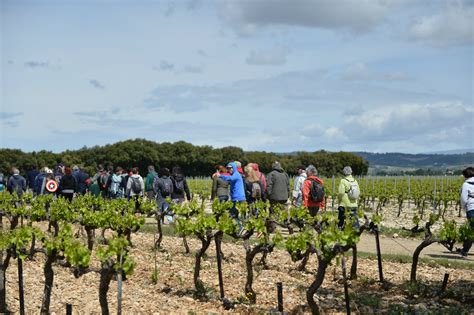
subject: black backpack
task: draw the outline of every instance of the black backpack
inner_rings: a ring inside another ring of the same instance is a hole
[[[173,194],[173,183],[171,179],[169,178],[163,178],[162,181],[162,189],[161,193],[162,197],[167,197],[171,195],[172,192]]]
[[[309,199],[313,202],[321,202],[324,200],[325,194],[323,185],[317,181],[312,179],[307,179],[311,181],[311,183],[309,195],[310,198]]]
[[[131,186],[131,190],[136,194],[140,194],[142,191],[142,186],[138,177],[130,177],[132,181]]]
[[[175,179],[174,182],[174,193],[178,194],[182,194],[184,191],[184,178],[180,178],[179,180]]]

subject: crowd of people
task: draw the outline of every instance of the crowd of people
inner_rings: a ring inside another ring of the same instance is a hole
[[[127,171],[120,167],[107,166],[107,170],[100,164],[92,177],[82,168],[75,166],[71,168],[61,163],[53,170],[45,166],[39,171],[33,168],[26,173],[26,178],[22,176],[17,168],[13,168],[9,179],[0,172],[0,192],[6,188],[10,193],[16,193],[20,198],[29,188],[34,195],[53,194],[72,200],[76,194],[83,195],[87,193],[106,199],[126,198],[135,199],[138,208],[138,196],[145,196],[150,200],[156,200],[158,210],[167,214],[167,221],[173,223],[173,217],[169,210],[169,200],[179,204],[186,200],[191,201],[191,193],[183,170],[178,166],[173,167],[171,171],[167,168],[161,168],[157,173],[154,166],[150,165],[145,179],[139,173],[137,166]],[[262,173],[257,163],[248,163],[244,168],[238,160],[224,165],[216,165],[216,171],[212,176],[211,200],[217,199],[221,202],[231,201],[233,205],[229,213],[239,222],[238,204],[245,201],[256,216],[258,213],[258,203],[268,201],[271,213],[276,206],[287,207],[289,201],[295,207],[305,207],[313,217],[325,207],[324,181],[318,177],[318,171],[314,165],[298,167],[297,174],[292,189],[290,185],[290,178],[277,160],[272,165],[272,171],[267,174]],[[342,228],[348,213],[355,220],[354,226],[359,227],[357,212],[360,190],[358,182],[352,175],[351,166],[345,166],[342,170],[343,176],[338,187],[338,226]],[[471,229],[474,229],[474,167],[468,167],[463,172],[465,180],[461,190],[461,206],[466,212],[466,216],[470,223]],[[472,245],[472,240],[466,240],[460,250],[462,256],[466,256]]]

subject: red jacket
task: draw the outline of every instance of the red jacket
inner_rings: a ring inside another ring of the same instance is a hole
[[[321,185],[325,185],[324,184],[323,180],[315,176],[309,176],[304,182],[302,190],[303,194],[303,203],[305,207],[315,207],[324,208],[325,204],[324,200],[320,202],[314,202],[310,200],[310,198],[311,179],[314,180],[318,181]]]

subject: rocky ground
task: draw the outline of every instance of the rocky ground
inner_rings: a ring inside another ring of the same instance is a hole
[[[268,256],[268,270],[256,266],[254,289],[257,294],[257,304],[249,305],[245,300],[243,292],[246,276],[243,245],[225,241],[222,248],[226,258],[223,263],[224,280],[226,296],[236,303],[234,310],[226,311],[218,299],[219,294],[215,248],[211,246],[202,265],[201,277],[208,289],[207,299],[197,300],[193,298],[194,291],[193,278],[194,256],[184,254],[181,238],[165,236],[162,244],[164,250],[157,253],[158,281],[155,285],[150,278],[154,269],[153,234],[137,233],[133,236],[134,247],[130,251],[137,264],[135,271],[123,284],[123,314],[216,313],[241,313],[248,314],[267,313],[277,308],[276,282],[282,282],[284,293],[284,310],[290,313],[309,313],[306,303],[306,290],[314,278],[317,262],[313,256],[308,265],[309,272],[300,272],[295,270],[296,265],[284,250],[278,248]],[[378,284],[377,261],[359,258],[358,280],[350,281],[351,308],[353,313],[365,314],[378,313],[414,313],[421,314],[426,312],[468,314],[474,311],[474,270],[436,267],[420,264],[418,272],[419,286],[408,285],[410,263],[384,262],[384,274],[389,286]],[[99,274],[89,272],[76,280],[71,271],[56,265],[51,311],[56,314],[65,314],[66,303],[73,304],[73,312],[83,314],[100,313],[98,296]],[[34,261],[25,261],[24,268],[25,301],[27,313],[39,314],[43,288],[43,254],[36,254]],[[345,313],[341,267],[337,265],[329,268],[324,282],[317,295],[324,313]],[[8,305],[13,312],[19,313],[18,286],[16,260],[12,260],[7,273],[7,295]],[[113,281],[108,295],[109,307],[114,314],[117,306],[117,282]],[[450,274],[447,290],[443,295],[437,295],[445,272]],[[193,252],[197,250],[200,243],[190,238],[189,244]],[[93,264],[98,265],[96,258]]]

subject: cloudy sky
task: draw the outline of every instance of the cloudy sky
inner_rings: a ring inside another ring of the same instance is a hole
[[[160,142],[184,140],[194,144],[218,146],[235,145],[250,150],[285,152],[299,150],[361,151],[418,153],[474,147],[474,50],[474,1],[410,0],[303,0],[118,1],[106,0],[18,1],[1,0],[1,52],[0,147],[20,148],[26,151],[45,149],[56,151],[110,143],[131,138],[144,138]]]

